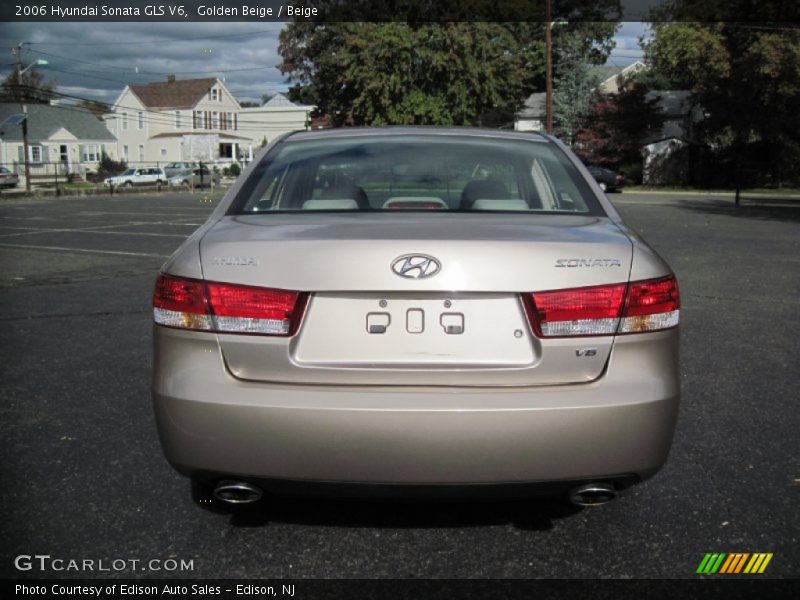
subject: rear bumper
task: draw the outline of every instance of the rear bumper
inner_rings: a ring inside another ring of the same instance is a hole
[[[428,485],[503,484],[609,479],[621,475],[634,479],[650,477],[666,460],[673,435],[680,394],[677,364],[678,331],[619,337],[604,375],[592,383],[528,388],[404,388],[279,385],[238,380],[226,370],[214,335],[156,327],[153,396],[156,418],[165,456],[178,470],[187,475],[227,474],[255,479],[377,484]]]

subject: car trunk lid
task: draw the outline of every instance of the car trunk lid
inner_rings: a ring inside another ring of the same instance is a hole
[[[546,385],[590,381],[602,374],[614,337],[540,339],[532,334],[520,295],[526,292],[627,282],[633,246],[611,220],[595,216],[480,214],[303,214],[226,216],[206,234],[201,244],[202,273],[207,280],[308,292],[311,296],[299,331],[291,338],[219,334],[220,346],[229,371],[242,379],[290,383],[396,385]],[[402,257],[435,258],[439,271],[428,278],[404,277],[391,267]]]

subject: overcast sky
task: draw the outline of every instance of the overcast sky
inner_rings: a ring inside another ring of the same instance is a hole
[[[224,23],[68,23],[0,22],[0,49],[5,49],[7,60],[0,61],[0,76],[5,77],[11,72],[13,60],[10,50],[17,42],[30,42],[23,54],[23,61],[26,65],[40,58],[48,61],[48,66],[40,68],[47,78],[56,82],[60,93],[78,97],[113,102],[127,83],[140,84],[164,79],[167,73],[174,73],[179,79],[218,76],[239,100],[258,100],[263,95],[285,90],[288,86],[277,68],[281,59],[277,52],[278,34],[284,24],[267,22],[262,24],[230,22]],[[629,64],[641,55],[637,39],[645,30],[644,23],[622,23],[615,39],[617,44],[609,62],[622,67]]]

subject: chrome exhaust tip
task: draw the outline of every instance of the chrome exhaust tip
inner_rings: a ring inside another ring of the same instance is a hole
[[[223,502],[230,504],[249,504],[257,502],[262,498],[263,494],[261,489],[247,482],[227,480],[223,480],[216,484],[213,493],[214,497]]]
[[[607,503],[617,498],[618,494],[613,485],[605,483],[591,483],[584,484],[575,488],[569,492],[569,500],[574,504],[580,506],[594,506]]]

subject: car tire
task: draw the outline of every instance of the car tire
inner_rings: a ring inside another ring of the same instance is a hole
[[[607,191],[607,185],[603,182],[599,182],[599,186],[602,191],[605,192]]]
[[[132,188],[133,186],[133,182],[131,181],[126,181],[124,184],[125,187]]]

